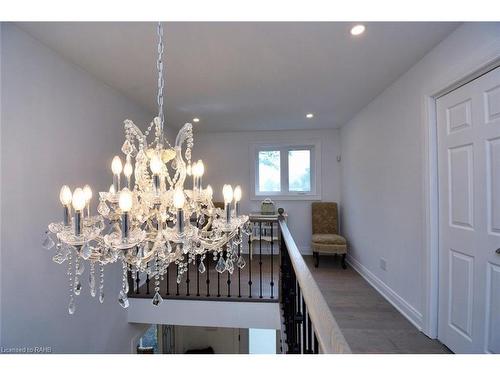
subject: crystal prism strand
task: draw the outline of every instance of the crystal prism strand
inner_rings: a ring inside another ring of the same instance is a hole
[[[155,306],[159,306],[163,301],[163,300],[159,292],[160,289],[159,284],[160,286],[159,266],[159,262],[158,253],[156,253],[155,264],[155,290],[155,294],[152,300],[152,304]]]
[[[74,294],[78,296],[79,295],[80,295],[82,288],[78,275],[79,263],[79,258],[77,254],[75,257],[75,266],[74,285]]]
[[[122,263],[122,271],[123,269],[122,278],[122,289],[119,293],[118,301],[122,308],[127,308],[129,307],[129,303],[127,295],[128,291],[127,274],[127,266],[124,260]]]
[[[76,270],[76,274],[78,275],[82,275],[84,273],[85,267],[84,263],[82,262],[78,262],[77,265],[78,265]]]
[[[203,273],[202,274],[206,271],[206,268],[204,264],[204,256],[202,256],[202,259],[201,257],[200,262],[198,268],[199,273]]]
[[[42,247],[46,249],[46,250],[50,250],[55,244],[49,234],[49,231],[46,231],[42,242]]]
[[[67,271],[69,278],[69,289],[70,295],[68,307],[68,313],[71,315],[75,314],[76,306],[73,293],[73,287],[72,266],[72,256],[71,252],[68,256],[68,271]]]
[[[90,263],[89,283],[89,287],[91,296],[94,297],[96,296],[96,291],[95,272],[95,263],[93,262]]]
[[[100,276],[99,295],[99,302],[102,304],[104,301],[104,291],[103,293],[104,285],[104,269],[102,263],[100,266]]]
[[[220,256],[215,269],[216,269],[217,272],[222,273],[224,272],[226,268],[226,264],[222,255],[220,255]]]

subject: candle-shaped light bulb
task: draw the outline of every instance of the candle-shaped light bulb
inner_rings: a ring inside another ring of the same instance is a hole
[[[193,177],[199,177],[199,167],[198,162],[194,162],[196,163],[193,163],[192,168],[192,173]]]
[[[209,199],[211,199],[213,195],[213,190],[211,186],[209,185],[207,185],[206,190],[206,194]]]
[[[191,164],[189,164],[186,169],[186,174],[189,176],[193,175],[192,174],[192,168]]]
[[[122,239],[123,240],[127,238],[129,234],[129,212],[132,207],[133,198],[132,200],[132,194],[128,188],[124,188],[120,193],[119,198],[119,208],[121,209],[122,213],[121,223]]]
[[[110,185],[109,192],[111,194],[115,194],[116,192],[115,187],[112,183],[112,185]]]
[[[177,227],[178,233],[183,233],[184,229],[184,214],[183,207],[185,202],[185,198],[184,193],[182,189],[176,189],[174,193],[173,199],[173,203],[174,205],[177,210]]]
[[[124,188],[120,193],[119,198],[119,205],[120,209],[124,212],[128,212],[131,210],[133,201],[131,192],[128,188]]]
[[[225,204],[226,222],[230,224],[231,218],[231,203],[233,199],[233,189],[231,185],[224,185],[223,190],[223,195]]]
[[[72,193],[70,189],[67,185],[63,185],[60,191],[60,195],[59,196],[61,203],[65,206],[67,206],[71,204],[72,200]]]
[[[240,201],[242,196],[242,191],[240,186],[239,185],[235,187],[234,192],[235,210],[235,215],[238,216],[239,216],[240,205]]]
[[[185,201],[185,198],[183,190],[179,189],[176,189],[174,193],[173,199],[173,203],[176,209],[182,209],[184,205]]]
[[[85,194],[82,188],[77,188],[74,192],[72,198],[72,203],[74,210],[74,232],[76,236],[80,236],[82,229],[82,211],[86,204],[85,199]]]
[[[121,160],[118,156],[114,156],[111,166],[111,167],[113,174],[113,184],[115,192],[119,191],[120,189],[120,175],[122,171],[122,164]]]
[[[163,162],[161,160],[158,154],[159,153],[154,153],[151,158],[150,163],[150,168],[153,174],[157,175],[160,174],[162,167]]]
[[[65,185],[61,188],[59,197],[61,202],[63,206],[63,225],[65,226],[69,226],[70,207],[72,200],[72,194],[70,188],[66,185]]]
[[[84,191],[80,188],[76,188],[74,192],[72,198],[72,204],[75,211],[80,211],[84,208],[86,203]]]
[[[133,171],[133,169],[132,165],[130,161],[127,161],[124,167],[123,172],[125,176],[129,179],[132,175]]]
[[[131,177],[133,172],[133,168],[131,163],[129,159],[127,157],[127,160],[123,170],[123,172],[126,178],[127,182],[127,186],[130,190],[131,181]]]
[[[239,185],[235,187],[234,192],[234,198],[235,202],[239,202],[241,199],[242,195],[242,191],[240,186]]]
[[[228,185],[224,185],[223,189],[223,193],[224,201],[226,204],[231,203],[233,199],[233,189],[231,185],[227,184]]]
[[[86,205],[87,211],[87,217],[90,217],[90,201],[92,197],[92,191],[89,185],[88,184],[84,186],[83,190],[85,198]]]
[[[118,175],[122,172],[122,168],[123,170],[121,159],[118,157],[120,156],[115,156],[112,161],[111,168],[114,175]]]
[[[204,173],[204,165],[202,161],[203,160],[198,160],[197,164],[198,166],[198,171],[199,177],[202,177]]]

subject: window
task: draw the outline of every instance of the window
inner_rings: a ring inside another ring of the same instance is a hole
[[[319,187],[319,177],[315,172],[319,167],[319,142],[313,144],[297,145],[286,144],[268,145],[253,145],[253,154],[252,167],[254,183],[253,199],[261,199],[267,197],[277,197],[281,199],[318,199],[320,194]]]

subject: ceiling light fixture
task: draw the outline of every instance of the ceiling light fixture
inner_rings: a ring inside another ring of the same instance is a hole
[[[315,116],[314,115],[313,113],[308,113],[307,115],[306,113],[306,118],[311,119]]]
[[[216,208],[212,200],[213,190],[209,185],[203,188],[202,179],[205,169],[203,161],[192,162],[193,134],[192,126],[189,122],[181,128],[173,145],[169,143],[164,133],[163,84],[163,30],[160,22],[158,28],[158,56],[157,60],[158,78],[158,114],[143,133],[131,120],[124,120],[125,140],[121,149],[126,162],[124,169],[120,156],[115,156],[111,165],[113,183],[108,191],[98,193],[99,203],[95,215],[90,208],[92,193],[91,187],[77,188],[73,192],[64,184],[59,195],[62,206],[62,221],[49,224],[42,246],[47,249],[55,248],[56,252],[52,259],[59,264],[66,262],[68,266],[67,274],[69,279],[69,314],[75,314],[75,297],[81,294],[84,269],[89,269],[89,288],[92,298],[99,294],[99,302],[103,303],[104,266],[117,262],[122,264],[122,284],[117,300],[123,308],[128,308],[128,272],[133,276],[143,272],[154,278],[154,295],[151,303],[156,307],[163,301],[160,292],[160,280],[166,273],[170,263],[177,265],[177,284],[180,282],[190,263],[200,262],[198,268],[200,273],[205,272],[204,260],[211,252],[218,261],[215,268],[218,273],[228,272],[232,274],[234,270],[245,266],[245,260],[237,250],[242,242],[242,234],[250,235],[251,230],[247,215],[239,215],[239,203],[242,188],[236,187],[234,199],[231,185],[224,185],[225,209]],[[188,182],[188,176],[192,176],[192,184]],[[121,179],[122,171],[127,180]],[[86,260],[88,267],[83,266]]]
[[[351,35],[356,36],[363,34],[365,32],[366,28],[363,24],[356,24],[358,25],[353,26],[350,31]]]
[[[194,117],[192,121],[195,123],[201,122],[200,121],[200,119],[196,117],[195,119]]]

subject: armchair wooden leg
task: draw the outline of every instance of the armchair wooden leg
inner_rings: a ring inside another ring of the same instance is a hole
[[[319,264],[319,253],[317,252],[313,252],[313,254],[315,261],[315,265],[314,263],[315,268],[318,268]]]
[[[343,254],[341,260],[341,264],[343,269],[346,269],[347,268],[346,261],[346,254]]]

